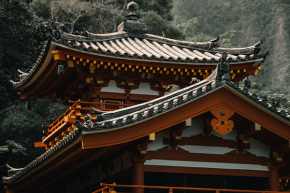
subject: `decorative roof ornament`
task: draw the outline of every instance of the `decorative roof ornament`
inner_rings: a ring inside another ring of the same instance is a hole
[[[63,64],[62,65],[62,61],[60,65],[59,63],[58,70],[58,75],[64,75],[65,73],[65,68]]]
[[[138,9],[138,4],[132,1],[133,2],[128,3],[127,8],[127,9],[130,13],[126,16],[127,19],[128,20],[121,23],[118,28],[119,30],[117,31],[123,31],[121,30],[128,32],[144,32],[144,33],[148,32],[147,25],[138,21],[137,21],[140,17],[136,13]]]
[[[140,18],[136,13],[138,9],[138,4],[132,1],[133,2],[128,3],[127,8],[127,10],[131,13],[126,16],[128,19],[129,20],[136,20]]]
[[[228,59],[228,54],[225,52],[222,53],[221,63],[219,64],[218,65],[217,73],[216,78],[216,80],[221,80],[219,81],[225,80],[230,81],[232,80],[230,66],[227,62],[226,64],[227,57]]]
[[[249,76],[247,76],[247,79],[245,81],[245,86],[243,87],[250,89],[251,87],[251,82],[249,78]]]

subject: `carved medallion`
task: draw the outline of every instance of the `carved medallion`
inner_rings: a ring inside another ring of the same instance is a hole
[[[232,129],[234,126],[234,122],[231,120],[228,119],[233,116],[235,112],[225,106],[220,106],[212,110],[211,111],[215,118],[212,119],[211,122],[213,129],[218,133],[222,135],[224,135],[232,131]]]

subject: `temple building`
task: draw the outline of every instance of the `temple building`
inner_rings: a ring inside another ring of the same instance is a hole
[[[76,34],[65,33],[57,24],[52,24],[53,31],[46,33],[47,40],[38,59],[29,72],[20,72],[20,82],[11,81],[14,87],[19,89],[19,96],[23,99],[38,97],[42,99],[60,100],[68,106],[68,110],[50,125],[44,127],[42,140],[34,144],[36,148],[45,148],[45,152],[23,168],[9,170],[7,175],[2,178],[7,193],[48,193],[127,192],[137,193],[152,192],[191,192],[189,191],[243,192],[285,191],[289,189],[288,181],[290,174],[290,115],[283,110],[279,110],[273,105],[249,92],[250,84],[248,77],[256,75],[269,52],[259,53],[261,41],[251,46],[242,48],[219,48],[219,38],[203,42],[192,42],[176,40],[149,34],[145,24],[138,22],[137,3],[131,2],[127,7],[130,12],[126,20],[119,25],[118,32],[105,34],[94,34],[84,30]],[[246,78],[245,85],[240,86],[239,81]]]

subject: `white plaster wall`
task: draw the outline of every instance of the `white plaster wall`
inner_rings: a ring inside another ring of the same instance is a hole
[[[199,117],[201,118],[194,119],[193,118],[192,123],[191,125],[193,125],[184,130],[181,137],[189,137],[201,134],[203,133],[203,117]]]
[[[160,92],[151,90],[150,85],[149,83],[142,83],[144,82],[140,83],[139,88],[137,89],[133,89],[131,90],[131,94],[136,94],[151,95],[157,95],[158,97],[159,93]]]
[[[223,135],[223,136],[218,133],[214,130],[211,132],[211,134],[216,136],[218,137],[222,137],[223,139],[234,140],[232,141],[237,141],[236,137],[237,135],[237,130],[233,128],[233,129],[230,133]]]
[[[88,186],[92,185],[98,182],[98,172],[96,170],[92,170],[91,172],[90,170],[90,174],[91,178],[89,182]]]
[[[105,172],[104,171],[100,171],[98,172],[99,176],[99,181],[100,181],[106,178],[107,176]]]
[[[185,150],[190,152],[191,153],[195,153],[212,154],[219,154],[223,155],[232,151],[236,149],[235,148],[221,147],[204,146],[187,145],[182,145],[184,146],[178,146],[181,148]]]
[[[255,170],[264,171],[268,171],[267,166],[263,166],[256,164],[246,164],[226,163],[204,162],[190,161],[168,160],[161,160],[153,159],[145,161],[145,165],[160,165],[167,166],[190,167],[217,168],[230,169]],[[223,155],[237,149],[233,148],[223,147],[218,147],[191,145],[181,145],[177,146],[191,153],[212,154],[218,154]],[[252,138],[250,138],[251,149],[247,150],[249,152],[255,155],[264,157],[269,158],[270,151],[270,147]],[[189,137],[198,135],[202,134],[203,128],[203,117],[192,120],[192,125],[183,131],[182,137]],[[161,132],[157,133],[155,137],[155,141],[148,145],[147,151],[156,151],[167,146],[168,145],[163,145],[163,138],[170,138],[170,133],[169,129],[168,129]],[[237,130],[233,129],[231,132],[223,136],[219,134],[213,130],[211,134],[212,135],[228,140],[237,141]]]
[[[121,158],[118,157],[118,158],[114,160],[114,168],[111,172],[111,175],[113,175],[117,173],[121,172],[122,166],[122,162]]]
[[[270,146],[268,146],[265,144],[255,139],[251,138],[250,137],[249,143],[250,141],[250,147],[252,147],[248,150],[247,151],[258,156],[269,158],[270,152]]]
[[[263,166],[255,164],[246,164],[230,163],[226,163],[208,162],[188,161],[167,160],[156,159],[153,159],[151,160],[145,160],[147,161],[143,164],[146,165],[165,166],[185,167],[204,168],[212,168],[221,169],[219,168],[226,169],[232,169],[247,170],[264,171],[268,171],[268,170],[267,166]]]
[[[156,134],[155,136],[155,140],[151,143],[148,146],[147,152],[148,151],[157,151],[157,150],[167,146],[168,145],[163,145],[163,138],[168,138],[170,137],[170,133],[169,129],[162,131]]]
[[[121,93],[125,93],[125,90],[123,89],[121,89],[116,86],[116,82],[114,80],[110,80],[110,81],[107,87],[102,87],[101,92],[108,92]]]
[[[133,165],[131,161],[132,160],[127,159],[123,159],[123,170],[124,170],[132,166]]]

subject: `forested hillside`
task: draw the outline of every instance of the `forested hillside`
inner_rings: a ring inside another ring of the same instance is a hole
[[[25,110],[26,101],[19,100],[16,89],[12,88],[9,80],[19,81],[17,70],[27,71],[34,63],[40,51],[40,47],[44,40],[43,35],[45,30],[49,30],[49,23],[53,21],[66,30],[76,34],[83,28],[94,33],[106,33],[113,32],[118,24],[123,20],[128,13],[124,7],[129,1],[123,0],[89,0],[85,1],[79,0],[10,0],[0,2],[0,86],[0,166],[9,162],[13,167],[23,167],[41,154],[45,150],[33,148],[33,143],[41,140],[43,128],[40,126],[50,124],[68,108],[59,101],[42,100],[35,98],[30,100],[32,110]],[[239,47],[250,46],[263,39],[260,53],[269,49],[270,54],[262,65],[262,69],[256,77],[252,77],[252,91],[268,99],[268,102],[275,103],[277,107],[289,109],[290,71],[289,50],[290,36],[290,0],[135,0],[139,5],[138,13],[141,17],[140,21],[148,24],[149,33],[176,39],[186,39],[192,41],[206,41],[219,36],[222,47]],[[13,140],[27,149],[26,156],[22,154],[16,154],[10,157],[13,147],[5,142],[9,140]],[[61,5],[74,2],[75,10],[69,14]],[[74,21],[72,15],[78,12],[82,15]],[[0,167],[0,177],[6,174],[6,169]],[[0,182],[0,192],[2,186]]]
[[[249,46],[254,44],[263,39],[263,45],[260,47],[262,52],[269,48],[270,54],[262,65],[262,70],[257,74],[259,75],[251,79],[258,83],[263,83],[267,86],[262,90],[270,90],[276,92],[278,94],[282,93],[288,95],[290,88],[289,84],[290,80],[289,74],[290,68],[289,52],[290,34],[290,0],[201,0],[176,0],[174,3],[173,16],[174,14],[174,25],[184,22],[192,18],[198,18],[198,24],[186,30],[188,37],[200,36],[198,37],[209,36],[220,36],[231,29],[242,32],[231,40],[232,47],[240,47]]]

